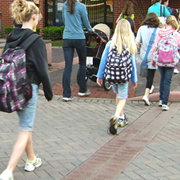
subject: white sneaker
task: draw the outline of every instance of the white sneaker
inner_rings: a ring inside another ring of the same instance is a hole
[[[162,107],[162,111],[168,111],[169,109],[169,107],[167,105],[163,104]]]
[[[152,85],[149,93],[152,94],[154,90],[154,85]]]
[[[150,106],[150,104],[149,99],[145,96],[144,95],[142,99],[144,100],[145,104],[145,105]]]
[[[162,106],[162,100],[159,101],[159,106]]]
[[[87,90],[87,91],[83,93],[79,92],[78,91],[78,95],[82,97],[87,96],[89,96],[91,94],[90,90]]]
[[[27,160],[26,161],[25,165],[24,170],[30,172],[34,171],[36,167],[37,168],[40,167],[42,164],[41,158],[37,158],[37,156],[35,162]]]
[[[71,101],[74,99],[72,95],[71,97],[63,97],[62,100],[66,102]]]
[[[5,171],[4,170],[0,176],[0,180],[14,180],[13,175],[12,173],[6,170]]]
[[[179,70],[178,69],[174,69],[174,74],[178,74],[179,72]]]

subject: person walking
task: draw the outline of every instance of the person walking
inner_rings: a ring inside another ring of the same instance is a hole
[[[162,0],[161,4],[167,7],[168,10],[170,14],[172,13],[172,9],[168,6],[169,4],[169,0]]]
[[[132,62],[132,70],[131,79],[133,88],[137,88],[137,74],[135,60],[136,46],[134,38],[134,36],[131,30],[130,24],[126,19],[122,19],[117,23],[114,34],[111,40],[107,43],[103,53],[98,71],[97,78],[97,83],[100,87],[102,85],[105,71],[106,64],[108,57],[110,51],[115,47],[117,47],[118,54],[121,55],[125,47],[128,48],[129,53],[131,54],[130,58]],[[117,132],[117,128],[118,126],[123,127],[128,124],[128,120],[124,113],[124,109],[126,101],[128,97],[128,87],[129,83],[128,81],[122,84],[113,84],[112,86],[113,90],[116,95],[116,109],[115,113],[110,119],[110,125],[109,130],[114,136]]]
[[[132,19],[134,19],[135,15],[134,17],[134,4],[130,1],[129,1],[125,3],[125,7],[124,5],[123,11],[119,16],[116,21],[116,25],[118,23],[120,19],[125,18],[126,19],[128,17]]]
[[[173,9],[173,10],[171,14],[171,15],[175,16],[176,19],[179,25],[180,17],[180,10],[178,9]],[[177,65],[176,65],[174,69],[174,74],[178,74],[179,72]],[[178,27],[178,31],[179,33],[179,29]]]
[[[19,121],[19,131],[16,143],[15,143],[10,159],[6,168],[0,175],[0,180],[13,180],[13,172],[19,161],[24,151],[26,151],[27,159],[25,165],[24,170],[29,171],[34,171],[35,168],[39,167],[42,163],[41,158],[36,157],[34,152],[33,145],[32,133],[33,129],[38,96],[38,87],[42,82],[45,96],[48,101],[52,100],[53,96],[52,88],[49,75],[48,69],[46,48],[45,44],[42,38],[40,37],[36,39],[26,51],[26,59],[27,77],[30,77],[29,80],[32,86],[32,98],[27,102],[26,106],[22,111],[18,111]],[[31,2],[27,2],[26,0],[15,0],[11,5],[11,9],[13,17],[15,18],[18,24],[22,23],[22,28],[15,28],[7,38],[5,47],[5,51],[7,47],[14,48],[20,45],[28,37],[33,34],[38,35],[32,30],[37,26],[39,15],[39,8],[35,4]]]
[[[84,26],[88,31],[93,32],[93,30],[89,22],[88,17],[86,6],[82,3],[78,1],[74,0],[68,0],[63,4],[62,15],[65,26],[65,28],[63,34],[63,49],[65,60],[65,67],[63,75],[63,96],[62,100],[67,102],[73,100],[73,98],[71,95],[71,76],[73,60],[74,53],[74,49],[76,49],[79,59],[79,68],[77,76],[77,81],[80,88],[79,89],[78,95],[81,96],[86,96],[90,95],[90,91],[88,89],[87,91],[86,78],[86,42],[83,27]]]
[[[161,4],[162,0],[153,0],[151,1],[152,3],[152,7],[151,5],[148,9],[148,13],[153,12],[157,13],[158,16],[161,17],[165,15],[165,17],[167,17],[171,14],[170,13],[167,7],[162,5]]]
[[[144,100],[145,104],[149,106],[150,105],[149,98],[150,90],[153,89],[153,81],[156,69],[158,68],[153,66],[152,66],[151,62],[152,52],[152,47],[154,40],[151,43],[150,40],[152,35],[155,30],[156,30],[154,38],[157,34],[159,29],[159,19],[156,13],[148,13],[145,19],[142,23],[142,24],[137,33],[136,40],[138,46],[141,47],[140,50],[140,58],[143,62],[147,51],[149,47],[150,48],[149,51],[146,61],[147,69],[146,86],[145,93],[142,99]]]
[[[171,84],[171,80],[173,75],[174,67],[178,62],[180,57],[178,50],[180,46],[180,35],[177,31],[178,27],[179,27],[176,19],[173,15],[169,15],[166,21],[166,28],[164,29],[160,29],[157,35],[153,46],[152,53],[153,54],[152,59],[152,65],[158,65],[158,68],[161,76],[160,85],[160,97],[159,106],[162,106],[162,110],[164,111],[168,111],[169,109],[168,105],[167,105],[169,97]],[[168,52],[164,55],[163,54],[163,49]],[[173,47],[173,50],[167,51],[167,50],[171,47]],[[160,46],[162,48],[159,50]]]

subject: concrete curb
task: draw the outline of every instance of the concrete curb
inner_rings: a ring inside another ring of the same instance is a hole
[[[180,92],[178,91],[172,91],[170,92],[169,101],[174,102],[179,102],[180,100]],[[149,100],[152,101],[159,101],[159,91],[158,93],[154,93],[149,96]],[[142,100],[142,97],[144,96],[137,96],[139,97],[130,98],[127,100],[133,101],[137,101]]]

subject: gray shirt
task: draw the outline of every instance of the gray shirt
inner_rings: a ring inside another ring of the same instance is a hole
[[[151,36],[155,28],[148,28],[148,26],[146,25],[144,25],[140,27],[137,34],[136,39],[137,42],[141,43],[140,55],[140,59],[143,60],[145,56],[148,46]],[[152,56],[152,50],[153,44],[150,50],[148,55],[147,60],[148,69],[157,69],[157,67],[152,66],[151,62]],[[156,32],[156,36],[157,35],[159,28],[158,28]],[[155,42],[155,39],[154,40]]]

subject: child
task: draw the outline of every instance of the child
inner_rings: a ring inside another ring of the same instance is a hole
[[[132,65],[132,72],[131,79],[133,88],[137,88],[137,75],[135,61],[136,46],[133,33],[132,33],[130,25],[128,21],[124,19],[121,19],[116,26],[114,34],[112,38],[107,44],[104,51],[102,56],[100,65],[97,76],[97,82],[99,86],[101,86],[103,82],[104,73],[108,55],[111,50],[115,45],[117,48],[118,53],[121,54],[124,47],[126,45],[131,55]],[[116,93],[116,109],[115,113],[110,119],[110,125],[109,130],[114,136],[117,132],[117,126],[123,127],[128,124],[128,121],[123,111],[125,106],[126,100],[128,97],[128,87],[129,83],[127,82],[123,84],[116,84],[112,85],[114,93]]]
[[[178,9],[174,9],[171,14],[171,15],[175,16],[176,19],[179,25],[180,17],[180,10]],[[177,69],[177,64],[174,69],[174,74],[178,74],[179,72],[178,67]],[[179,33],[179,28],[178,31]]]
[[[136,41],[139,46],[141,43],[140,55],[140,59],[143,61],[144,58],[146,53],[149,46],[151,46],[151,47],[146,60],[147,64],[147,77],[145,93],[143,97],[143,99],[145,103],[145,105],[150,105],[149,99],[150,89],[154,87],[153,85],[153,81],[156,69],[157,69],[157,67],[153,67],[151,63],[152,49],[152,43],[150,43],[151,36],[153,33],[155,29],[159,27],[159,19],[156,13],[148,13],[145,19],[142,23],[142,25],[139,29],[136,37]],[[156,31],[155,35],[157,35],[157,32],[159,31]]]
[[[32,135],[33,128],[37,102],[38,98],[38,87],[42,82],[45,96],[48,101],[52,100],[53,96],[52,88],[49,75],[48,69],[46,48],[43,39],[39,37],[36,41],[32,43],[30,47],[26,51],[26,59],[27,77],[31,77],[32,93],[32,98],[28,102],[26,106],[22,111],[18,111],[19,121],[19,131],[16,143],[15,144],[8,164],[6,168],[0,176],[0,180],[13,180],[13,172],[17,165],[25,150],[27,155],[27,160],[25,164],[24,170],[29,171],[34,171],[34,169],[39,167],[42,163],[40,158],[37,158],[34,154]],[[33,30],[38,24],[39,13],[39,9],[33,2],[29,2],[25,0],[14,0],[11,6],[12,15],[16,20],[18,24],[22,23],[22,28],[16,28],[12,31],[10,35],[7,36],[6,47],[8,46],[12,48],[16,47],[22,43],[25,39],[31,35],[36,34]]]
[[[154,43],[153,46],[152,52],[153,56],[152,61],[152,65],[154,65],[154,67],[157,63],[161,77],[160,84],[160,97],[159,106],[162,106],[162,110],[164,111],[168,111],[169,109],[169,107],[167,105],[169,97],[171,84],[171,81],[174,69],[174,65],[172,64],[176,64],[178,62],[180,55],[179,57],[179,53],[173,54],[174,63],[165,64],[159,63],[161,62],[159,59],[155,58],[155,55],[158,54],[157,48],[158,43],[160,42],[163,37],[173,36],[176,41],[176,46],[179,46],[180,48],[180,34],[176,31],[178,28],[178,24],[176,18],[173,16],[171,15],[167,17],[166,24],[166,29],[161,29],[159,30]]]
[[[126,2],[122,13],[121,13],[116,21],[117,24],[118,22],[121,18],[125,18],[125,20],[128,16],[129,17],[133,19],[134,19],[134,4],[132,2],[128,1],[129,2]]]

